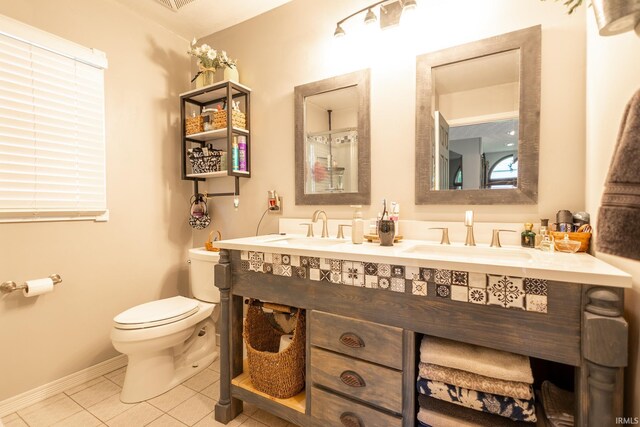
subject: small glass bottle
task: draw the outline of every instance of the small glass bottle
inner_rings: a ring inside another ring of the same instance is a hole
[[[534,248],[535,246],[535,238],[536,234],[532,231],[533,225],[532,223],[525,223],[525,229],[526,230],[521,233],[521,246],[523,247]]]
[[[548,230],[548,224],[549,220],[547,219],[540,219],[541,223],[539,231],[535,238],[535,248],[539,248],[542,241],[549,231]]]

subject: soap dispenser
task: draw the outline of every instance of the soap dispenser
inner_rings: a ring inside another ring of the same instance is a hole
[[[364,240],[364,223],[362,218],[361,205],[352,205],[351,207],[355,209],[352,221],[352,244],[362,244]]]

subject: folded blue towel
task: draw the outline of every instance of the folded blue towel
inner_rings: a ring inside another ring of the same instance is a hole
[[[503,396],[496,395],[463,388],[441,382],[419,378],[417,384],[417,390],[421,394],[476,410],[502,416],[516,421],[537,422],[534,399],[526,400]]]

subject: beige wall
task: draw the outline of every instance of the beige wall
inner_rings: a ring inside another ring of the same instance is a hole
[[[625,106],[635,91],[640,89],[640,37],[633,32],[609,37],[602,37],[598,35],[594,16],[589,12],[587,32],[587,122],[586,159],[586,209],[595,215],[600,204],[604,184],[615,145],[619,126]],[[629,332],[630,342],[630,363],[626,373],[626,416],[640,416],[640,356],[639,352],[640,322],[640,262],[602,254],[596,254],[602,259],[633,275],[633,288],[625,292],[625,316],[630,324]],[[629,224],[631,228],[639,224]]]
[[[401,203],[401,218],[431,220],[463,220],[464,206],[415,206],[414,200],[415,82],[415,56],[419,54],[535,25],[542,24],[542,106],[540,160],[544,167],[540,176],[540,196],[538,206],[517,206],[506,209],[494,206],[473,206],[478,221],[532,221],[553,215],[559,209],[578,210],[584,208],[584,185],[580,177],[584,177],[585,77],[585,30],[584,7],[569,17],[562,5],[536,0],[469,0],[422,2],[419,7],[422,20],[410,35],[399,28],[358,35],[353,31],[341,40],[332,37],[336,22],[371,2],[363,0],[296,0],[267,13],[201,40],[226,51],[238,60],[241,81],[252,88],[252,179],[241,181],[240,209],[235,213],[230,197],[213,200],[214,224],[227,237],[252,235],[266,204],[267,189],[276,188],[283,197],[285,217],[310,217],[317,206],[294,206],[294,86],[365,68],[371,68],[372,207],[364,209],[365,218],[376,215],[383,197]],[[329,218],[351,218],[350,207],[327,206]],[[277,217],[269,214],[261,226],[260,233],[277,231]],[[229,191],[232,181],[210,180],[209,191]],[[202,245],[207,233],[194,233],[194,245]]]
[[[190,186],[179,180],[179,115],[177,94],[189,89],[189,59],[186,53],[188,43],[160,27],[136,16],[112,0],[22,0],[17,2],[0,1],[0,13],[80,44],[106,52],[110,64],[105,74],[106,86],[107,187],[111,219],[107,223],[75,222],[0,224],[0,281],[10,280],[21,281],[59,273],[64,281],[53,294],[27,299],[16,293],[0,298],[0,401],[116,356],[109,337],[113,315],[142,302],[187,291],[186,249],[191,245],[191,233],[187,219]]]

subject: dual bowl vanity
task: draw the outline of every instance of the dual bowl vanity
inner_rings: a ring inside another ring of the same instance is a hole
[[[595,426],[610,425],[622,412],[622,374],[627,362],[627,324],[623,317],[623,289],[631,286],[631,276],[588,254],[548,253],[528,248],[448,245],[408,239],[386,248],[372,243],[357,245],[342,239],[307,237],[289,234],[251,237],[222,241],[220,262],[215,268],[215,282],[221,293],[221,366],[220,399],[216,407],[216,420],[227,423],[241,413],[243,400],[301,426],[417,426],[416,384],[419,342],[424,334],[520,354],[573,371],[575,394],[575,425]],[[306,388],[291,399],[274,399],[252,388],[243,358],[243,297],[297,307],[306,311]],[[354,374],[357,381],[344,381],[345,373]]]

